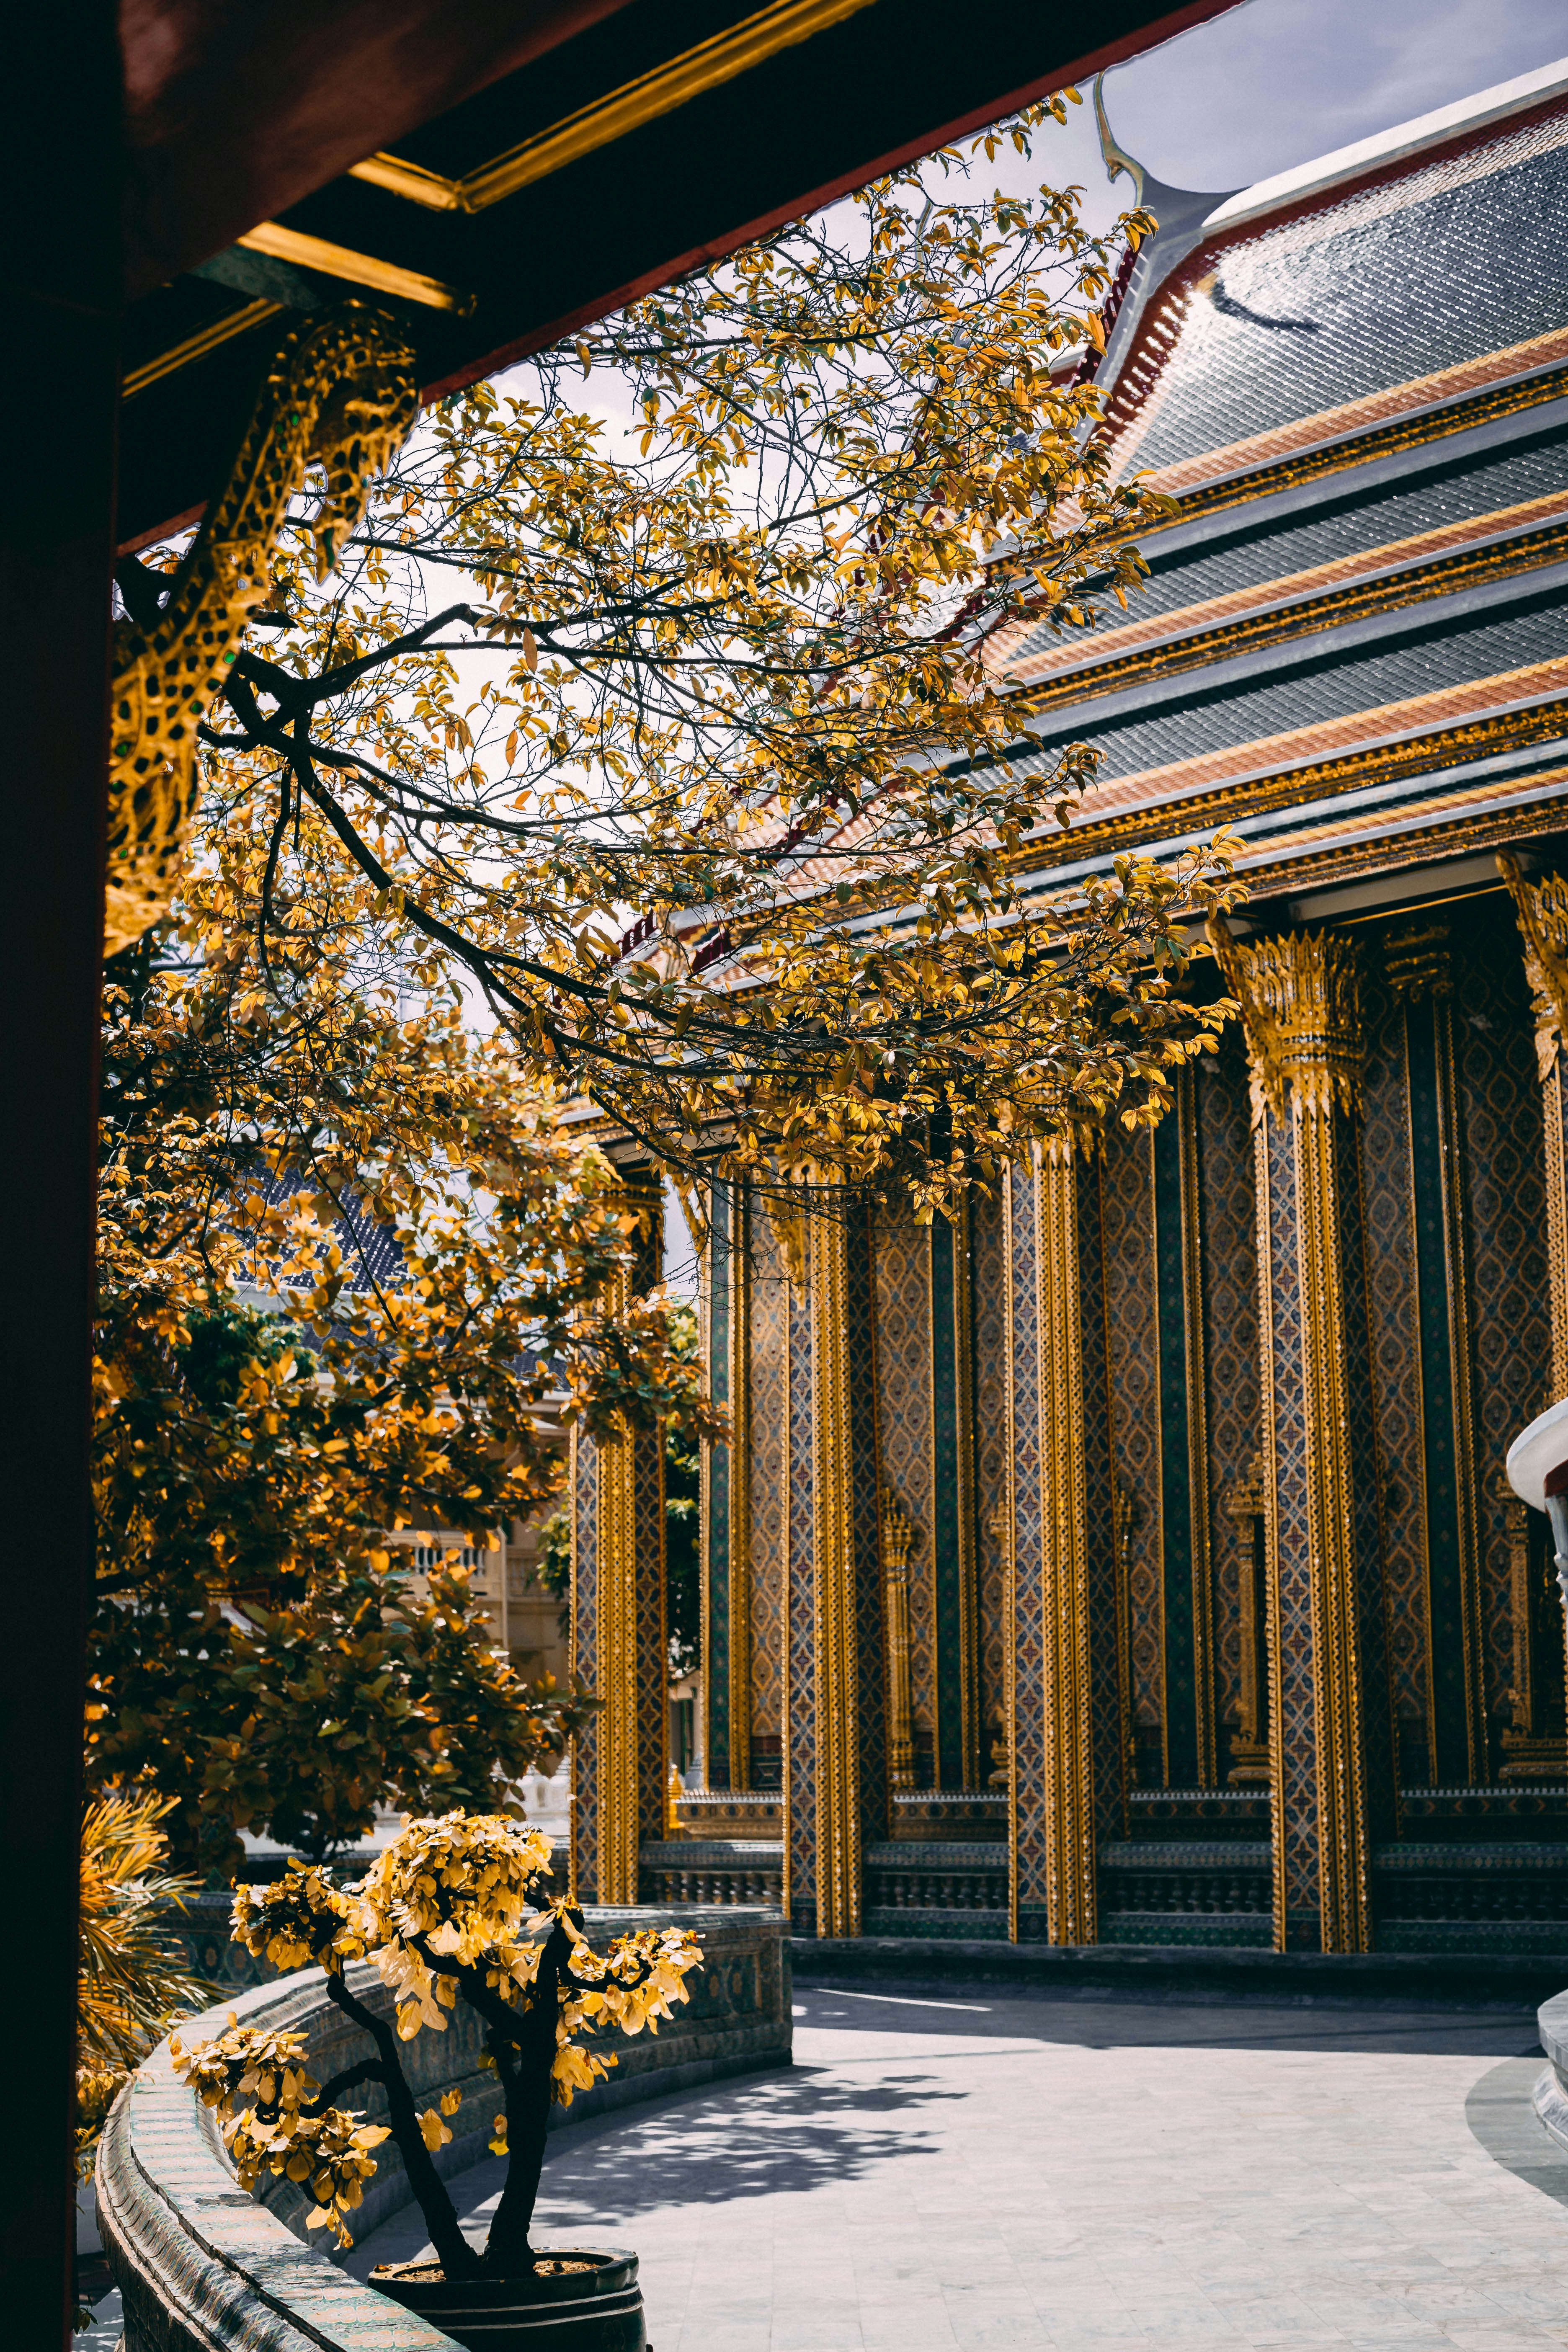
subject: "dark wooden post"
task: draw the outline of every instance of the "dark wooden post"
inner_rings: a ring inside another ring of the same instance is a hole
[[[8,351],[3,377],[6,488],[0,504],[0,637],[6,669],[0,740],[5,895],[0,1072],[5,1204],[0,1282],[0,1455],[6,1517],[3,1729],[5,1867],[13,1949],[26,1953],[7,2044],[6,2091],[18,2126],[5,2136],[0,2214],[7,2339],[20,2346],[68,2342],[74,2220],[73,2121],[77,1907],[84,1632],[89,1566],[89,1386],[107,693],[120,307],[120,78],[114,10],[105,0],[58,0],[17,16],[7,41],[5,140]]]

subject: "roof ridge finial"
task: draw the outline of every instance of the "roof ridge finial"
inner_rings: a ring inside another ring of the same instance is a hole
[[[1101,152],[1109,179],[1112,181],[1125,172],[1133,181],[1135,208],[1142,205],[1145,182],[1149,175],[1144,166],[1120,144],[1110,126],[1104,100],[1105,72],[1101,72],[1095,77],[1093,88],[1094,107]]]

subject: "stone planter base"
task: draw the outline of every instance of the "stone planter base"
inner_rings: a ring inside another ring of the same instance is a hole
[[[482,2278],[447,2282],[431,2263],[388,2266],[371,2272],[370,2284],[473,2352],[646,2352],[646,2336],[636,2254],[623,2249],[551,2249],[554,2259],[592,2263],[592,2270],[535,2275],[531,2282]]]

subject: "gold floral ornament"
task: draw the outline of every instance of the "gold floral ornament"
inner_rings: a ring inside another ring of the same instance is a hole
[[[605,1952],[589,1945],[581,1911],[548,1894],[553,1858],[549,1838],[510,1817],[454,1811],[436,1820],[410,1820],[361,1882],[339,1885],[326,1871],[296,1864],[275,1884],[236,1889],[234,1938],[282,1969],[321,1964],[331,2000],[368,2037],[374,2052],[321,2086],[308,2073],[303,2035],[238,2027],[192,2050],[170,2043],[176,2069],[202,2100],[221,2111],[225,2141],[243,2185],[252,2187],[264,2171],[309,2184],[318,2202],[310,2220],[351,2242],[345,2217],[361,2200],[380,2139],[395,2137],[447,2277],[528,2274],[536,2258],[528,2241],[550,2110],[605,2078],[616,2056],[600,2044],[611,2033],[655,2032],[689,1996],[686,1979],[704,1958],[694,1935],[672,1925],[618,1936]],[[461,2000],[485,2027],[484,2066],[500,2079],[500,2112],[491,2117],[491,2150],[515,2158],[481,2257],[467,2241],[431,2158],[454,2137],[447,2122],[462,2104],[462,2088],[448,2088],[433,2106],[416,2107],[398,2050],[426,2029],[440,2032]],[[334,2103],[344,2090],[365,2082],[383,2086],[389,2126],[369,2126]],[[394,1996],[394,2021],[366,2002],[345,1964],[364,1959]]]
[[[389,319],[351,303],[322,318],[307,320],[289,334],[263,384],[223,491],[209,509],[155,621],[145,628],[127,619],[116,630],[113,658],[105,946],[110,955],[130,945],[166,911],[174,893],[197,786],[196,732],[200,719],[226,681],[248,614],[269,593],[268,560],[289,504],[313,460],[326,471],[326,492],[310,525],[318,582],[324,580],[361,515],[369,481],[389,466],[417,418],[418,403],[413,351]]]

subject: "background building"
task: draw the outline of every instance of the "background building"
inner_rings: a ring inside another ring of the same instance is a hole
[[[1095,741],[1102,775],[1066,846],[1054,835],[1031,887],[1056,893],[1115,859],[1234,826],[1251,897],[1194,983],[1243,1007],[1158,1129],[1050,1150],[930,1229],[882,1212],[777,1222],[739,1192],[716,1195],[703,1301],[713,1388],[733,1406],[736,1439],[707,1465],[703,1795],[682,1807],[683,1840],[664,1837],[663,1662],[653,1449],[579,1449],[574,1481],[579,1661],[608,1702],[578,1765],[578,1885],[600,1899],[780,1885],[797,1931],[1353,1950],[1561,1949],[1568,1931],[1568,1797],[1563,1617],[1536,1524],[1502,1483],[1508,1440],[1568,1382],[1568,1228],[1561,1057],[1568,997],[1568,68],[1551,68],[1235,195],[1161,188],[1121,156],[1162,226],[1118,286],[1100,370],[1120,470],[1145,470],[1179,512],[1145,547],[1152,579],[1121,625],[1070,643],[1024,629],[997,656],[1018,683],[1021,749]]]

